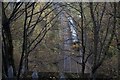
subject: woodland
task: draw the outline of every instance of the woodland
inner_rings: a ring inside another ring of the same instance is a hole
[[[96,2],[74,2],[70,3],[52,2],[1,2],[1,18],[2,24],[1,22],[2,27],[1,31],[2,41],[2,78],[6,80],[27,80],[25,79],[32,80],[49,80],[47,79],[56,80],[70,80],[74,78],[81,80],[115,80],[120,79],[120,65],[119,61],[120,57],[120,2],[100,2],[102,3]]]

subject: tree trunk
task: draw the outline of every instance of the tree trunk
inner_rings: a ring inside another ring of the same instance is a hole
[[[2,36],[3,40],[2,47],[3,51],[2,49],[3,57],[3,62],[5,70],[5,73],[7,69],[11,64],[13,67],[14,73],[14,77],[16,74],[14,62],[13,55],[13,46],[11,33],[10,28],[10,22],[6,16],[5,13],[3,6],[2,7],[2,13],[3,11],[2,16]]]

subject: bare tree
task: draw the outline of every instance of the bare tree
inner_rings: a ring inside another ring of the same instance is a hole
[[[14,75],[15,76],[16,75],[16,71],[14,63],[13,54],[13,46],[11,33],[10,26],[11,23],[15,17],[16,13],[17,15],[18,10],[21,6],[23,3],[18,3],[14,4],[14,8],[13,6],[14,10],[13,8],[11,15],[10,13],[10,16],[7,16],[6,12],[6,8],[8,7],[10,3],[6,3],[7,4],[5,7],[5,3],[3,3],[2,4],[2,35],[3,41],[2,46],[3,60],[2,59],[3,63],[4,70],[2,71],[5,71],[6,76],[7,74],[7,70],[9,66],[12,66],[13,67]]]
[[[31,52],[37,47],[40,42],[41,44],[41,42],[44,38],[46,34],[51,28],[52,26],[53,28],[54,26],[56,22],[56,21],[54,22],[55,19],[61,11],[57,13],[56,14],[56,15],[52,17],[50,21],[46,23],[45,24],[42,28],[37,36],[32,40],[28,43],[28,38],[29,40],[32,34],[33,36],[33,32],[34,32],[36,27],[38,23],[42,22],[44,18],[46,18],[50,14],[57,8],[54,8],[50,11],[46,13],[46,15],[42,17],[41,14],[44,13],[45,10],[53,4],[49,3],[46,3],[40,11],[36,13],[33,13],[34,9],[34,4],[36,3],[33,3],[32,7],[31,5],[32,9],[31,13],[32,14],[28,15],[27,6],[27,4],[25,4],[25,15],[24,28],[23,43],[23,48],[22,52],[23,50],[20,61],[18,74],[17,78],[19,79],[22,67],[23,66],[25,66],[25,71],[27,74],[28,70],[28,57]],[[35,16],[38,15],[38,17],[35,21],[33,18]],[[50,26],[47,25],[50,24],[51,24],[51,27]],[[27,19],[30,18],[30,20]],[[27,23],[28,21],[28,25]]]
[[[19,67],[17,78],[19,79],[20,78],[20,74],[21,72],[22,66],[25,66],[25,72],[29,71],[28,70],[28,57],[30,53],[31,52],[36,48],[38,44],[42,41],[46,34],[50,29],[52,27],[54,26],[56,22],[55,23],[55,19],[57,16],[61,11],[55,14],[55,16],[53,16],[49,22],[45,23],[45,24],[39,33],[36,37],[36,38],[30,41],[29,40],[29,39],[35,30],[36,26],[39,23],[43,21],[43,19],[50,15],[56,8],[53,8],[53,10],[51,5],[54,5],[50,3],[45,3],[45,4],[41,9],[36,12],[35,9],[35,8],[38,4],[39,3],[34,3],[26,2],[28,3],[17,2],[19,3],[1,3],[3,4],[2,7],[3,12],[2,17],[2,27],[3,25],[2,34],[3,40],[2,47],[3,57],[3,61],[2,59],[4,66],[3,64],[3,68],[7,76],[7,70],[10,65],[12,65],[14,73],[14,77],[16,75],[15,64],[14,66],[13,51],[13,47],[11,31],[10,28],[11,30],[10,24],[16,20],[20,17],[24,15],[24,19],[23,38],[22,54],[21,57]],[[45,16],[42,16],[42,15],[45,11],[46,10],[48,9],[46,8],[51,8],[51,11],[48,11]],[[6,14],[8,13],[6,13],[9,7],[12,7],[10,12],[12,14],[8,15]],[[35,17],[37,16],[38,16],[36,20]],[[51,27],[49,25],[47,24],[51,24]],[[10,5],[12,4],[12,6]]]
[[[93,23],[93,27],[94,41],[93,39],[94,43],[93,60],[92,73],[91,71],[92,77],[94,80],[96,76],[96,72],[97,70],[103,62],[108,52],[109,48],[110,45],[114,37],[114,34],[116,26],[116,16],[113,17],[113,21],[111,31],[112,31],[110,35],[109,39],[108,41],[106,37],[108,37],[108,31],[106,31],[106,34],[104,39],[103,37],[103,42],[101,42],[100,37],[100,29],[102,28],[102,24],[101,23],[103,19],[104,14],[106,7],[105,9],[106,3],[103,8],[103,13],[101,14],[99,20],[98,17],[97,12],[95,15],[93,8],[94,10],[93,6],[94,7],[93,3],[90,3],[90,8],[91,18]],[[115,16],[116,14],[116,3],[114,3],[114,9],[113,10]],[[109,28],[109,26],[106,27]],[[100,42],[101,44],[101,45],[99,44]],[[100,47],[98,46],[100,45]],[[109,25],[109,22],[108,23]],[[100,52],[99,50],[100,49]]]

